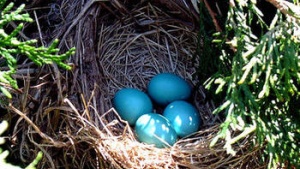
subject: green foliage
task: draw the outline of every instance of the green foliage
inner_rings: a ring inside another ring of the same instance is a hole
[[[18,62],[17,57],[22,56],[27,57],[37,65],[40,66],[44,64],[51,64],[55,63],[62,68],[69,70],[71,67],[63,62],[65,60],[71,55],[75,53],[75,48],[72,48],[65,53],[61,54],[56,54],[60,51],[57,47],[58,43],[58,40],[56,40],[51,44],[47,47],[42,46],[40,47],[36,47],[37,40],[20,41],[17,37],[24,26],[24,22],[33,22],[28,13],[23,13],[24,5],[21,6],[14,10],[14,4],[10,3],[6,6],[6,0],[0,0],[0,67],[3,68],[0,72],[0,91],[9,98],[13,98],[11,94],[4,86],[10,86],[14,88],[18,88],[16,80],[11,76],[16,73],[17,69]],[[13,169],[20,169],[21,167],[10,164],[5,161],[9,153],[6,149],[4,152],[0,146],[0,168]],[[42,158],[42,152],[39,152],[33,162],[24,169],[35,169],[37,164]],[[5,131],[8,126],[8,122],[4,121],[0,125],[0,135]],[[8,25],[12,22],[19,23],[15,29],[11,30],[8,29]],[[0,137],[0,145],[4,143],[4,138]]]
[[[0,167],[6,169],[21,169],[21,167],[17,166],[7,163],[5,159],[6,159],[9,154],[9,153],[6,149],[4,152],[0,146]],[[36,169],[36,167],[35,167],[37,164],[41,159],[43,154],[41,153],[43,152],[39,152],[37,156],[32,163],[28,165],[25,169]],[[8,128],[8,122],[6,121],[2,121],[0,124],[0,135],[2,135],[4,131]],[[5,139],[2,137],[0,137],[0,145],[1,145],[5,143]]]
[[[225,147],[228,153],[235,154],[232,145],[251,134],[255,134],[253,142],[265,147],[266,158],[264,160],[268,161],[268,168],[286,167],[289,168],[293,167],[300,168],[300,105],[299,107],[300,95],[300,22],[299,17],[290,12],[284,14],[278,11],[270,25],[266,25],[262,18],[262,13],[256,6],[256,1],[251,0],[237,1],[231,1],[231,6],[229,10],[225,33],[215,42],[220,42],[221,49],[228,49],[228,44],[234,51],[223,50],[220,59],[224,65],[230,65],[231,69],[229,72],[219,71],[206,81],[206,88],[217,86],[216,94],[222,93],[226,93],[225,102],[216,109],[214,113],[225,112],[226,117],[216,138],[212,141],[211,146],[221,139],[226,140]],[[267,32],[258,37],[253,34],[251,26],[255,17],[261,28],[267,28]],[[300,7],[290,3],[288,4],[299,11]],[[237,135],[232,133],[240,133]]]
[[[59,50],[56,46],[58,45],[58,40],[56,40],[48,47],[40,46],[42,47],[36,47],[37,40],[20,41],[17,37],[18,33],[23,29],[24,23],[22,22],[33,22],[28,13],[22,13],[25,5],[22,5],[13,11],[14,3],[9,3],[3,10],[6,0],[0,0],[1,13],[0,14],[0,61],[6,63],[1,67],[7,67],[10,69],[6,71],[0,71],[0,82],[8,85],[14,88],[18,88],[16,80],[12,78],[12,75],[16,73],[17,61],[16,56],[25,56],[31,59],[36,65],[40,66],[44,64],[50,64],[55,63],[59,66],[65,69],[71,69],[71,67],[63,62],[66,59],[71,55],[74,54],[75,48],[71,48],[70,50],[65,53],[61,54],[57,54]],[[16,28],[8,33],[8,31],[4,28],[11,22],[20,22]],[[0,84],[0,90],[9,98],[13,97],[4,86]]]

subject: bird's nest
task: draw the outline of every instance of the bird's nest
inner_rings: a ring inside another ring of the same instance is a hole
[[[44,44],[56,38],[61,40],[60,48],[62,51],[74,46],[76,47],[76,54],[67,60],[74,66],[71,71],[62,70],[54,65],[35,68],[30,64],[26,67],[38,70],[31,74],[23,74],[24,84],[10,108],[14,127],[12,131],[13,150],[19,150],[18,158],[26,162],[30,161],[38,151],[44,151],[44,157],[39,164],[39,168],[263,168],[258,159],[261,150],[254,147],[246,138],[233,146],[237,152],[236,156],[229,155],[223,148],[225,142],[220,142],[212,148],[209,147],[210,142],[216,135],[219,129],[220,118],[212,113],[214,106],[213,102],[207,98],[203,89],[197,79],[197,68],[200,64],[195,54],[199,42],[197,34],[197,30],[192,21],[197,21],[192,14],[189,21],[185,19],[187,13],[180,14],[172,12],[172,6],[161,8],[159,1],[148,2],[144,1],[128,2],[92,0],[84,2],[77,0],[63,0],[55,2],[49,1],[39,2],[27,9],[35,16],[38,30],[30,35],[41,39]],[[133,129],[119,117],[117,112],[113,108],[111,101],[116,91],[125,87],[134,87],[144,91],[150,78],[161,72],[171,72],[179,75],[193,85],[193,97],[192,101],[199,111],[204,122],[200,131],[187,138],[180,139],[172,147],[160,149],[137,141]],[[174,5],[175,0],[169,2]]]

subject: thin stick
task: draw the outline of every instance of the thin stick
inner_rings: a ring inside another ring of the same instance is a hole
[[[300,11],[299,13],[300,9],[299,6],[297,6],[292,3],[285,0],[266,0],[278,9],[284,14],[292,17],[298,19],[300,19]]]
[[[43,42],[43,39],[41,31],[40,26],[37,15],[35,10],[33,11],[35,19],[37,25],[38,31],[40,38],[41,43],[44,47],[45,46]]]
[[[216,30],[216,31],[221,32],[222,32],[222,30],[218,23],[218,22],[215,16],[216,16],[216,14],[211,8],[208,2],[206,1],[208,0],[203,0],[204,3],[207,9],[208,10],[211,17],[215,26]]]

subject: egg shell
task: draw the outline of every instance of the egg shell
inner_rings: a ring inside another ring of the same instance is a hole
[[[176,100],[187,100],[191,95],[192,90],[191,87],[187,81],[186,81],[182,78],[174,74],[170,73],[162,73],[153,77],[150,81],[148,85],[147,90],[149,95],[154,101],[160,105],[165,106],[170,103]]]
[[[139,141],[149,144],[154,144],[156,147],[161,148],[171,146],[175,143],[177,139],[177,135],[175,131],[172,127],[170,123],[166,118],[161,115],[153,113],[147,113],[149,114],[145,114],[138,118],[135,125],[135,132]]]
[[[137,89],[131,88],[125,88],[120,90],[114,95],[113,102],[114,107],[122,119],[127,120],[130,125],[134,125],[137,119],[142,115],[147,113],[151,113],[153,111],[153,107],[152,102],[148,95],[147,95],[143,92]]]
[[[202,122],[200,115],[195,107],[191,104],[185,101],[175,101],[171,103],[164,109],[163,114],[163,116],[167,118],[170,122],[179,137],[184,137],[189,135],[199,130],[200,127]]]

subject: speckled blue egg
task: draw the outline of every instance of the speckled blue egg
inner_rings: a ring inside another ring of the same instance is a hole
[[[191,104],[185,101],[175,101],[171,103],[164,109],[163,114],[163,116],[167,118],[170,122],[179,137],[184,137],[189,135],[199,130],[200,126],[202,122],[200,115],[195,107]]]
[[[166,118],[161,115],[153,113],[147,113],[149,114],[145,114],[138,118],[135,125],[135,130],[138,140],[147,144],[154,144],[156,147],[161,148],[171,146],[175,143],[177,139],[177,135],[175,131],[172,127],[170,123]]]
[[[191,94],[191,86],[182,78],[174,74],[170,73],[162,73],[153,77],[150,81],[147,88],[148,93],[153,100],[160,105],[165,106],[170,103],[176,100],[185,100],[189,98]]]
[[[153,107],[152,102],[148,95],[141,91],[137,89],[131,88],[125,88],[120,90],[114,95],[113,102],[114,107],[122,119],[127,120],[130,125],[134,125],[136,121],[141,115],[152,112],[153,111]]]

